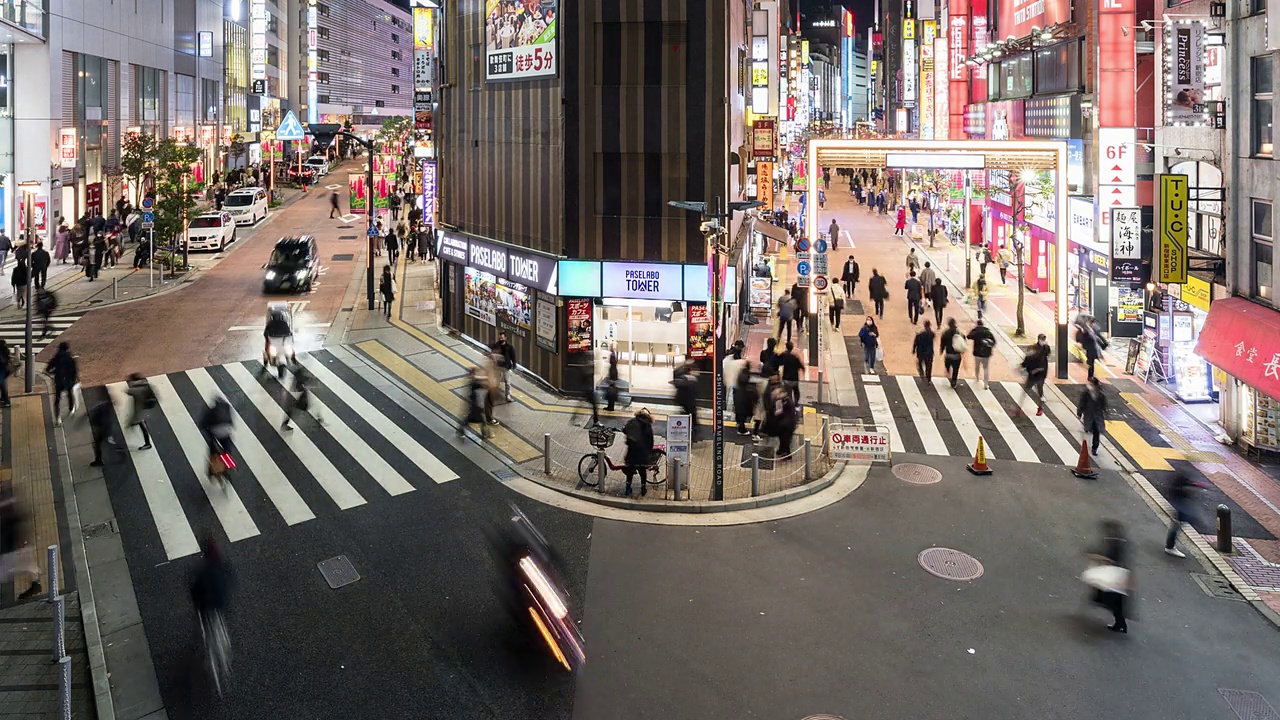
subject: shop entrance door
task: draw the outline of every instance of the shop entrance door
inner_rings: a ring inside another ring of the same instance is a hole
[[[671,379],[674,368],[684,361],[687,343],[687,320],[683,304],[666,301],[620,300],[606,300],[595,308],[594,326],[599,334],[596,347],[595,380],[597,388],[608,375],[610,350],[616,348],[618,358],[618,375],[629,394],[666,396],[672,393]]]

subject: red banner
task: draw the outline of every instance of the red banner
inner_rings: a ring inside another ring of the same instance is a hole
[[[1242,298],[1229,298],[1213,302],[1204,326],[1201,331],[1195,352],[1216,367],[1273,398],[1280,399],[1280,313],[1253,303]]]
[[[589,353],[592,349],[592,300],[586,299],[567,299],[565,303],[568,317],[567,340],[567,350],[571,353]]]
[[[1069,0],[999,0],[997,13],[999,36],[1003,38],[1022,38],[1032,34],[1033,28],[1044,29],[1053,25],[1069,21],[1071,17],[1071,4]]]

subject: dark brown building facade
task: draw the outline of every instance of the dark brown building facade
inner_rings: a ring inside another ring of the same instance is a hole
[[[748,4],[739,0],[558,0],[558,74],[554,77],[487,83],[485,0],[464,0],[447,4],[438,126],[440,225],[459,234],[565,259],[706,264],[706,244],[697,215],[668,206],[670,200],[738,200],[738,168],[730,162],[744,138],[740,78],[746,47]],[[556,387],[576,385],[565,369],[577,360],[566,346],[564,299],[559,300],[558,352],[552,353],[530,339],[515,342],[520,363]],[[496,328],[445,298],[445,323],[478,341],[496,336]],[[452,286],[455,295],[463,291],[464,277]]]

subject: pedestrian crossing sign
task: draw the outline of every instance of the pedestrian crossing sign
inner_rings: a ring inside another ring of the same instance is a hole
[[[299,141],[304,140],[306,135],[298,119],[292,111],[288,111],[278,128],[276,132],[276,139],[283,141]]]

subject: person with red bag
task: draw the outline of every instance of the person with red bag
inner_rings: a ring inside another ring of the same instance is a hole
[[[226,472],[235,467],[231,441],[232,427],[232,412],[231,407],[225,397],[219,396],[213,399],[212,403],[201,418],[200,427],[208,445],[209,457],[209,477],[225,481]]]

